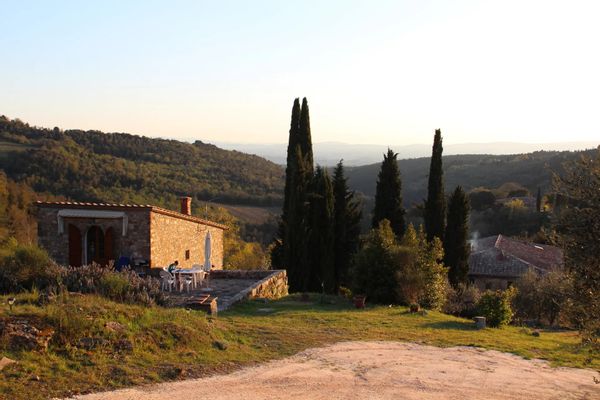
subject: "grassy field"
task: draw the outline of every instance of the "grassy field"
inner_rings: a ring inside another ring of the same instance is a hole
[[[357,340],[389,340],[408,341],[443,346],[476,346],[510,352],[529,358],[547,359],[554,365],[600,369],[600,360],[586,349],[579,346],[580,340],[575,332],[542,332],[539,337],[533,336],[529,330],[516,327],[476,331],[470,321],[433,312],[426,315],[410,314],[402,307],[371,307],[364,310],[354,310],[345,299],[329,297],[323,302],[315,295],[313,301],[301,302],[294,296],[271,302],[252,301],[241,304],[214,318],[197,311],[128,305],[112,302],[96,296],[69,295],[42,307],[36,305],[37,295],[22,294],[11,312],[6,302],[7,297],[0,296],[0,319],[26,318],[56,330],[47,353],[29,352],[6,352],[6,343],[0,343],[0,358],[4,355],[19,362],[0,371],[0,399],[39,399],[162,381],[189,378],[230,371],[240,367],[290,355],[307,348],[340,341]],[[78,341],[85,337],[100,338],[102,343],[92,350],[82,349]],[[111,331],[105,327],[107,322],[119,322],[123,327],[122,331]],[[118,348],[124,339],[133,343],[133,349]]]

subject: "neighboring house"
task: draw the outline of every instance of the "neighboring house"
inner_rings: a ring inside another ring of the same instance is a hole
[[[106,264],[112,261],[129,260],[131,265],[151,267],[165,267],[177,260],[181,267],[187,268],[193,265],[209,263],[217,269],[223,268],[223,234],[226,226],[199,218],[191,216],[191,197],[181,197],[181,212],[174,211],[150,205],[116,204],[70,202],[37,202],[38,232],[38,242],[59,264],[75,266],[79,266],[92,263]]]
[[[541,274],[563,267],[563,251],[553,246],[530,243],[509,238],[498,235],[471,241],[471,254],[469,260],[469,280],[480,289],[505,289],[513,284],[523,275],[529,271]]]

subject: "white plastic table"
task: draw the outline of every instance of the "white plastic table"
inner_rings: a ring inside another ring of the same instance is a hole
[[[181,268],[183,269],[177,269],[173,270],[173,274],[174,274],[177,280],[181,280],[181,279],[183,275],[191,275],[193,280],[193,284],[194,288],[197,288],[198,276],[199,275],[201,276],[200,280],[201,282],[204,277],[205,271],[201,269],[195,268],[189,269],[185,269]]]

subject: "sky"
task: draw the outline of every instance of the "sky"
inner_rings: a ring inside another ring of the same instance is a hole
[[[516,141],[527,142],[600,141],[600,127],[597,118],[600,108],[600,1],[428,1],[339,0],[315,1],[124,1],[14,1],[0,0],[1,19],[0,30],[0,113],[38,126],[87,129],[204,141],[271,143],[286,142],[293,98],[308,97],[314,142],[401,144],[430,143],[435,129],[441,127],[445,143]]]

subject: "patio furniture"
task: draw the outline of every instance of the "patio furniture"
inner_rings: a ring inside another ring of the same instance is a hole
[[[161,286],[162,290],[167,290],[164,288],[168,288],[168,291],[171,292],[175,285],[176,281],[174,275],[169,272],[163,269],[161,269],[160,274],[161,282]]]
[[[190,292],[190,287],[194,282],[194,277],[188,274],[179,277],[180,289],[180,291],[183,291],[183,286],[185,286],[188,293]]]
[[[189,269],[177,269],[173,271],[173,272],[180,286],[186,278],[191,278],[194,289],[198,287],[198,282],[202,282],[204,276],[204,272],[202,269],[194,268]]]

